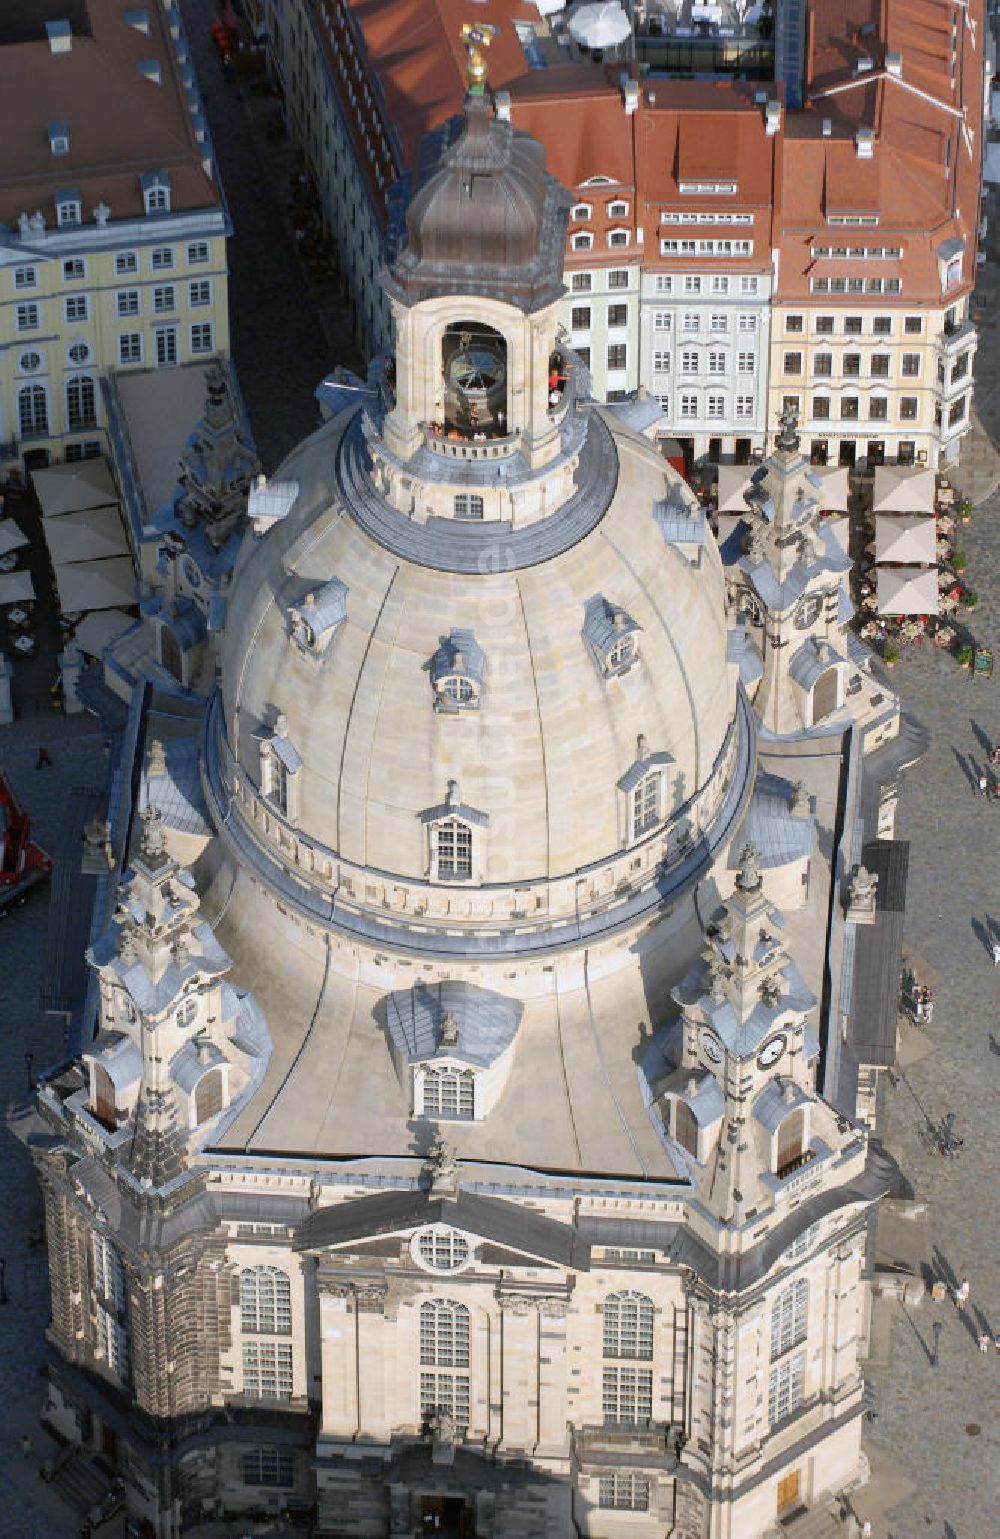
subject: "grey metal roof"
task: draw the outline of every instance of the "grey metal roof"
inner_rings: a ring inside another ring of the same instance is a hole
[[[827,641],[814,637],[808,637],[792,655],[788,667],[789,676],[805,690],[810,689],[824,672],[832,666],[845,661]]]
[[[207,623],[205,613],[195,601],[188,597],[181,597],[173,602],[171,608],[161,603],[157,613],[157,619],[174,635],[181,650],[189,651],[204,641],[207,633]]]
[[[770,1081],[761,1091],[753,1104],[753,1116],[770,1133],[774,1133],[784,1118],[797,1109],[812,1104],[811,1098],[794,1082],[787,1079]],[[789,1092],[789,1100],[785,1099],[785,1090]]]
[[[310,627],[316,636],[320,636],[346,619],[348,592],[346,585],[338,578],[333,577],[321,586],[312,590],[297,604],[290,606],[290,613],[303,619]]]
[[[142,1079],[142,1056],[133,1041],[125,1033],[104,1031],[100,1033],[85,1053],[84,1057],[92,1057],[100,1061],[117,1090],[124,1090]]]
[[[295,746],[287,736],[273,734],[271,740],[272,750],[288,771],[293,773],[300,769],[303,761]]]
[[[625,401],[612,403],[609,408],[616,418],[633,431],[642,433],[667,415],[656,396],[646,392],[643,387],[636,391],[632,392]]]
[[[686,488],[675,484],[664,498],[655,502],[652,510],[654,518],[666,543],[702,545],[705,539],[705,518],[704,511]]]
[[[299,493],[299,483],[295,481],[274,481],[261,486],[256,484],[251,488],[248,498],[248,516],[251,521],[256,519],[279,520],[284,518],[290,511]]]
[[[432,1196],[428,1191],[405,1190],[385,1193],[318,1210],[298,1225],[293,1247],[298,1250],[312,1250],[437,1223],[448,1225],[523,1253],[584,1272],[590,1269],[590,1245],[575,1229],[525,1207],[502,1199],[474,1194],[460,1189],[455,1197]]]
[[[721,1118],[725,1110],[725,1094],[713,1075],[704,1069],[693,1073],[689,1070],[679,1070],[670,1082],[657,1086],[657,1100],[668,1094],[683,1101],[689,1106],[702,1127],[706,1127]],[[691,1079],[695,1080],[694,1089],[689,1088]]]
[[[194,1089],[199,1079],[210,1069],[225,1065],[227,1060],[220,1050],[212,1043],[208,1043],[204,1059],[200,1055],[194,1040],[189,1040],[179,1049],[170,1062],[169,1069],[173,1079],[189,1095]]]
[[[394,1048],[410,1063],[428,1060],[438,1055],[487,1067],[507,1050],[515,1037],[523,1012],[523,1004],[493,991],[460,981],[445,981],[434,987],[421,983],[408,990],[394,991],[385,999],[387,1026]],[[459,1030],[457,1043],[447,1046],[442,1040],[443,1023],[447,1015],[453,1016]]]
[[[597,594],[586,600],[582,635],[602,659],[606,658],[616,643],[622,638],[642,629],[635,620],[622,608],[609,602],[603,595]]]
[[[431,660],[431,676],[433,681],[459,674],[482,684],[485,667],[485,654],[477,643],[472,629],[454,628],[444,639]],[[461,657],[461,666],[456,662]]]
[[[651,769],[666,766],[675,762],[674,758],[668,751],[658,751],[636,761],[617,783],[618,789],[627,794],[633,790]]]
[[[594,406],[582,407],[575,420],[585,431],[579,451],[573,495],[549,516],[518,530],[494,521],[475,522],[433,518],[421,526],[392,506],[374,484],[360,408],[345,430],[335,461],[339,497],[352,518],[382,547],[416,565],[452,572],[478,574],[487,569],[509,572],[540,564],[575,546],[602,520],[618,485],[618,459],[614,439]],[[460,481],[468,485],[476,461],[460,462]],[[435,456],[433,473],[427,479],[442,479],[447,462]]]
[[[762,657],[755,641],[746,627],[736,627],[727,632],[727,662],[738,664],[741,683],[748,688],[759,680],[763,672]]]
[[[781,867],[810,856],[814,841],[814,819],[810,813],[792,814],[789,805],[794,789],[789,782],[767,771],[759,771],[739,840],[733,841],[727,866],[732,871],[740,866],[740,851],[748,840],[757,848],[759,866],[765,870]]]
[[[845,587],[841,587],[838,594],[838,607],[837,620],[839,625],[847,625],[854,618],[855,610],[848,591]]]
[[[165,774],[144,775],[139,798],[139,810],[153,804],[162,812],[165,825],[179,832],[206,836],[210,831],[203,799],[199,768],[199,742],[196,737],[180,738],[167,740],[164,746]]]
[[[457,800],[448,801],[426,810],[419,814],[420,822],[424,824],[437,822],[449,817],[455,817],[474,826],[485,827],[489,825],[489,815]]]

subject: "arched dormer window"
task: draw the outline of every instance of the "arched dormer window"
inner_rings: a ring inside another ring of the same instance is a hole
[[[618,677],[630,671],[639,658],[639,635],[642,629],[623,608],[610,602],[601,595],[594,595],[586,603],[582,634],[602,675],[607,678]]]
[[[618,790],[622,795],[624,811],[624,842],[626,846],[636,843],[656,828],[666,817],[666,791],[665,774],[667,766],[674,762],[672,756],[667,752],[649,753],[645,737],[640,734],[637,743],[637,760],[618,782]]]
[[[271,730],[264,729],[258,735],[260,742],[260,792],[284,816],[294,822],[298,814],[298,776],[302,766],[302,759],[288,735],[286,717],[279,713]]]
[[[444,639],[431,661],[430,672],[435,695],[435,709],[449,713],[478,710],[480,706],[485,659],[472,631],[464,629],[455,629]]]
[[[478,881],[482,862],[479,846],[482,830],[489,825],[488,815],[462,802],[457,782],[450,781],[446,803],[421,814],[421,819],[428,827],[429,851],[429,876],[431,880],[445,883]]]
[[[292,640],[301,652],[319,659],[327,654],[337,632],[346,619],[348,590],[344,583],[332,577],[328,582],[304,595],[301,603],[289,607]]]
[[[222,1071],[218,1068],[211,1068],[198,1081],[195,1092],[195,1121],[198,1126],[218,1115],[222,1111],[224,1102],[224,1088]]]
[[[448,1065],[428,1065],[417,1071],[416,1097],[418,1115],[445,1120],[473,1120],[475,1116],[475,1076],[472,1070]]]
[[[593,245],[593,235],[589,232],[577,232],[572,235],[570,244],[573,251],[581,251],[590,250]]]

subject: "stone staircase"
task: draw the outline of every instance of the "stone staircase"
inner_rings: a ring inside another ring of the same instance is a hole
[[[51,1477],[51,1487],[65,1504],[81,1518],[85,1516],[107,1496],[114,1478],[106,1466],[99,1462],[91,1452],[81,1447],[75,1447],[59,1460]]]

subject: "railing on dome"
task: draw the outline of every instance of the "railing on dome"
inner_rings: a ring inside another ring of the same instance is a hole
[[[508,435],[492,436],[485,434],[473,435],[454,429],[449,429],[436,424],[421,423],[421,428],[425,444],[434,452],[445,457],[467,460],[486,460],[496,458],[508,458],[515,454],[520,446],[521,436],[520,430]]]

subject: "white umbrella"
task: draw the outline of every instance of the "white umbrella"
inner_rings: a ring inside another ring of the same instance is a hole
[[[28,545],[28,541],[12,518],[0,523],[0,556],[11,552]]]
[[[17,571],[10,574],[0,574],[0,607],[5,607],[36,598],[30,573],[26,571]]]
[[[876,468],[873,492],[873,512],[933,512],[934,506],[936,473],[931,467],[910,467],[880,466]]]
[[[534,5],[541,16],[547,16],[558,12],[564,9],[567,0],[533,0]]]
[[[136,623],[133,618],[117,608],[90,612],[78,624],[75,632],[74,643],[91,656],[100,657],[108,645]]]
[[[753,472],[752,467],[728,465],[719,465],[718,470],[718,513],[723,514],[735,513],[746,514],[748,510],[744,497],[744,493],[750,484],[750,479]]]
[[[919,615],[938,614],[937,568],[899,567],[877,567],[877,589],[879,613],[885,615]]]
[[[136,583],[131,561],[123,557],[112,557],[101,560],[77,562],[56,566],[55,573],[61,609],[65,612],[80,610],[105,609],[137,603]]]
[[[576,42],[582,46],[591,49],[601,49],[615,46],[625,41],[631,34],[630,20],[616,0],[599,0],[599,3],[587,4],[574,11],[569,21],[569,31]]]
[[[879,514],[875,517],[876,535],[876,562],[907,563],[917,565],[933,565],[936,561],[936,521],[931,515]]]

